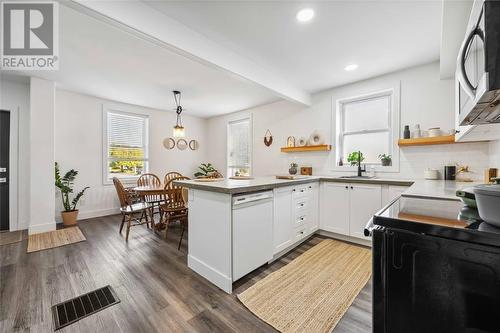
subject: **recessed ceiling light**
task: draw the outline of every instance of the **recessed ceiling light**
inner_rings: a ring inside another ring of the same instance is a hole
[[[358,65],[356,64],[349,64],[351,65],[347,65],[344,69],[346,71],[352,71],[357,69],[358,67]]]
[[[296,17],[299,22],[307,22],[311,20],[314,16],[314,11],[310,8],[306,8],[301,10],[297,13]]]

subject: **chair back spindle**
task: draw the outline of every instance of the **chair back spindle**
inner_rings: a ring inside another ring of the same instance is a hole
[[[140,186],[155,187],[159,187],[161,186],[161,182],[159,178],[155,175],[153,174],[148,173],[141,175],[137,181],[137,185]],[[156,202],[161,200],[160,196],[156,195],[145,195],[144,198],[146,202]]]

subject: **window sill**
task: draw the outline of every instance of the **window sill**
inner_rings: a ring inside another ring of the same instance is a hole
[[[119,180],[125,185],[136,185],[139,178],[139,176],[135,176],[133,177],[118,177]],[[103,185],[113,185],[113,181],[112,178],[103,181]]]
[[[397,173],[400,171],[398,165],[386,166],[376,165],[373,170],[377,173]],[[338,172],[357,172],[358,169],[357,166],[334,166],[331,170],[331,171]],[[366,170],[365,174],[369,174],[370,170],[370,164],[366,165]]]

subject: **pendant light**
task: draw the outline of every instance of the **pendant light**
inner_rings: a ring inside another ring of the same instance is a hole
[[[176,105],[176,109],[175,110],[177,114],[177,117],[176,124],[173,128],[173,137],[180,138],[186,137],[185,136],[185,129],[182,125],[181,112],[182,114],[183,109],[181,105],[180,106],[181,98],[181,93],[180,91],[176,91],[174,90],[173,92]]]

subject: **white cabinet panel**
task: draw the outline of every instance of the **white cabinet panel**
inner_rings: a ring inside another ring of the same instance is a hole
[[[364,229],[368,221],[372,218],[374,214],[382,208],[381,185],[357,184],[349,184],[350,200],[349,204],[350,218],[350,222],[349,224],[350,228],[349,232],[350,236],[366,239],[370,239],[364,236]]]
[[[315,183],[310,185],[310,213],[308,222],[309,228],[309,234],[311,234],[319,229],[319,183]]]
[[[349,235],[349,184],[345,183],[325,182],[321,184],[320,209],[320,223],[321,229],[345,235]]]
[[[294,213],[292,207],[293,203],[292,196],[293,192],[293,187],[285,187],[281,188],[274,189],[274,202],[273,241],[273,253],[275,254],[283,250],[292,244],[294,236],[293,233],[293,227]]]

